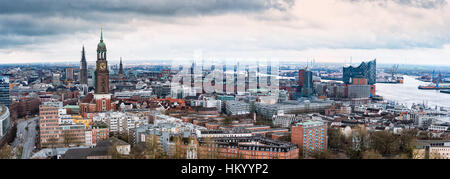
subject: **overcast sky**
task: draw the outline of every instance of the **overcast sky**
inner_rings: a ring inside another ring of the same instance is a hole
[[[192,59],[194,52],[201,51],[205,59],[256,59],[260,58],[297,61],[301,62],[311,58],[318,62],[336,62],[341,63],[352,58],[354,63],[376,59],[378,63],[423,64],[450,65],[450,7],[446,0],[148,0],[144,1],[133,0],[8,0],[0,2],[0,63],[27,62],[41,62],[80,61],[82,44],[86,47],[88,61],[96,61],[96,46],[100,37],[100,27],[103,26],[109,61],[117,62],[121,56],[125,60],[180,59]]]

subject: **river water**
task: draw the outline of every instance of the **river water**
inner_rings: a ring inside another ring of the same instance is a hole
[[[405,104],[410,107],[414,103],[424,103],[431,107],[438,106],[446,107],[450,107],[450,94],[440,93],[439,90],[419,90],[418,87],[420,85],[426,85],[430,82],[424,82],[417,80],[412,76],[404,76],[404,84],[398,84],[376,83],[376,94],[382,96],[386,100],[395,101],[401,104]]]

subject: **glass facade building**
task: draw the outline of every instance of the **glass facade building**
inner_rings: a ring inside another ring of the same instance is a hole
[[[10,88],[9,77],[7,76],[0,76],[0,105],[4,105],[8,107],[9,109],[10,105]]]
[[[376,82],[376,58],[375,60],[368,62],[363,62],[357,67],[350,66],[348,67],[344,67],[343,70],[343,82],[346,84],[351,84],[353,78],[364,78],[368,80],[368,84],[373,86]]]

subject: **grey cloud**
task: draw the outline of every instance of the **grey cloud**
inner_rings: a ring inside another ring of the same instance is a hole
[[[75,1],[69,0],[42,0],[38,1],[34,0],[17,0],[13,1],[2,2],[0,8],[0,14],[13,14],[11,13],[28,14],[55,15],[76,16],[83,16],[83,14],[91,12],[116,13],[136,13],[148,15],[164,15],[168,16],[179,15],[213,14],[231,12],[235,12],[260,11],[270,9],[277,9],[283,11],[293,6],[295,2],[294,0],[169,0],[149,0],[145,1],[139,0],[79,0]]]
[[[54,36],[64,34],[72,34],[76,32],[86,32],[98,28],[100,24],[111,27],[109,29],[115,28],[115,24],[122,24],[133,18],[163,18],[193,16],[202,16],[215,15],[229,13],[245,13],[260,12],[271,9],[275,9],[281,11],[285,11],[294,5],[295,0],[169,0],[148,0],[144,1],[140,0],[79,0],[75,1],[71,0],[13,0],[0,2],[0,48],[4,47],[17,46],[29,43],[28,37]]]

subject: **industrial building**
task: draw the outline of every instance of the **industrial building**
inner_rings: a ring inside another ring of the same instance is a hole
[[[245,115],[250,114],[250,106],[248,103],[241,101],[225,101],[225,110],[228,115]]]

